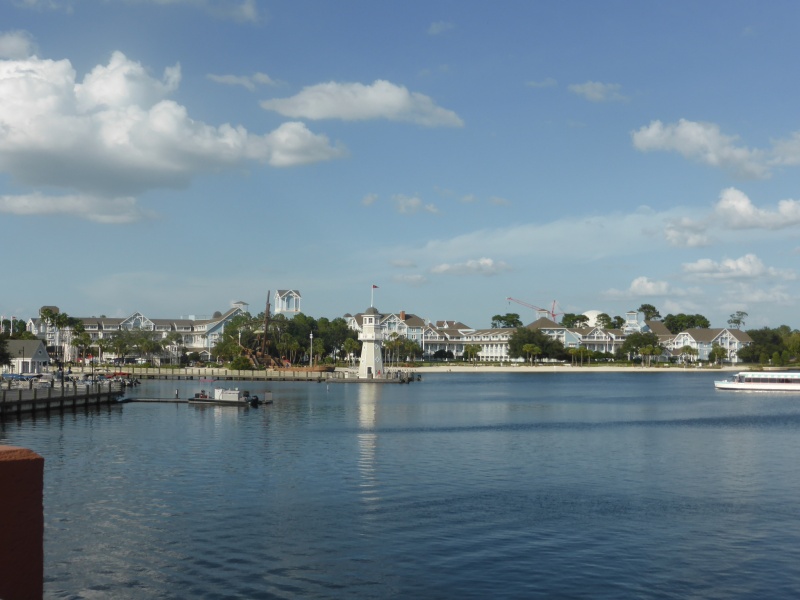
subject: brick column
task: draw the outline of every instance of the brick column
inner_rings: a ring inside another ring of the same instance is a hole
[[[44,554],[43,543],[44,528],[43,507],[43,486],[44,458],[29,449],[0,445],[0,598],[7,600],[18,600],[41,599],[43,595]]]

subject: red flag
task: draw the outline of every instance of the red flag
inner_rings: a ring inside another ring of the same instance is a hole
[[[378,289],[378,286],[373,284],[372,287],[372,289]]]

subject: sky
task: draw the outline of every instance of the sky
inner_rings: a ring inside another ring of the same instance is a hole
[[[333,318],[375,308],[486,328],[495,314],[518,313],[526,324],[536,319],[535,306],[563,314],[597,310],[616,316],[650,303],[662,314],[701,314],[721,328],[735,311],[746,311],[745,328],[798,326],[800,237],[800,78],[797,74],[799,4],[792,1],[607,1],[345,0],[10,0],[0,4],[0,223],[4,252],[0,315],[31,318],[46,304],[74,316],[208,317],[243,300],[255,316],[277,289],[298,289],[308,316]]]

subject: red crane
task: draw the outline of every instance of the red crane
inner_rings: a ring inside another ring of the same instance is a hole
[[[511,302],[512,301],[537,311],[546,312],[553,321],[557,323],[557,316],[565,314],[562,312],[556,312],[557,303],[554,299],[551,309],[547,309],[536,306],[512,297],[508,297],[507,301]]]

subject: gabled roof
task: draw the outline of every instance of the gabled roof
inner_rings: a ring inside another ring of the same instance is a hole
[[[563,326],[550,319],[545,317],[541,317],[527,326],[525,328],[534,329],[567,329]]]
[[[674,336],[664,324],[663,322],[654,320],[645,320],[644,322],[649,328],[651,332],[659,336]]]
[[[50,360],[43,341],[39,339],[35,340],[16,340],[8,339],[6,348],[12,360],[25,358],[26,359],[31,359],[38,355],[39,360]]]
[[[724,333],[728,333],[738,341],[742,343],[753,342],[748,334],[739,330],[723,328],[694,328],[683,331],[678,335],[684,334],[690,337],[697,342],[712,343]]]

